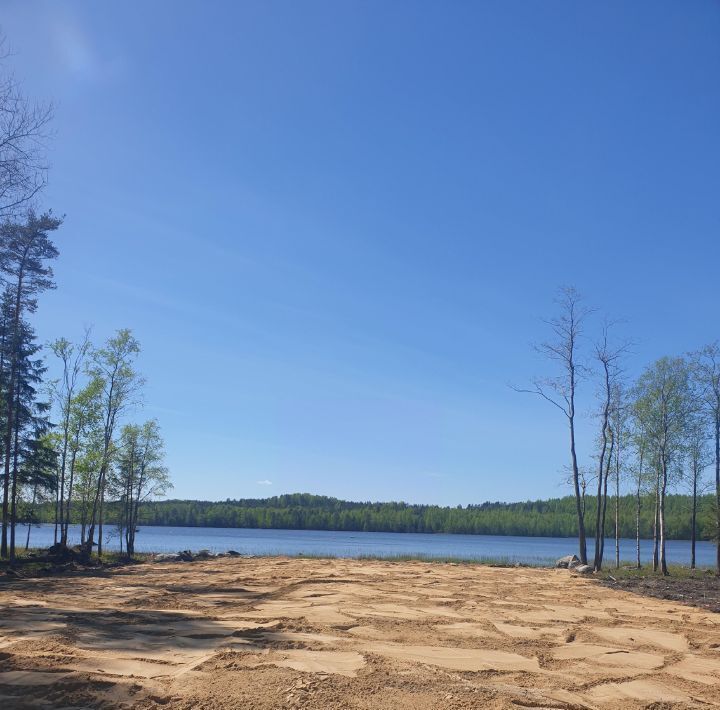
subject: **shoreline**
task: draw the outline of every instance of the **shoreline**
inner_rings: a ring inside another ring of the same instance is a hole
[[[577,535],[521,535],[498,532],[494,533],[474,533],[409,531],[353,530],[329,528],[257,527],[233,526],[138,524],[138,533],[144,528],[161,530],[165,529],[229,531],[259,531],[274,532],[358,535],[370,534],[372,535],[450,537],[493,538],[543,540],[567,540],[577,542]],[[666,542],[691,544],[691,538],[667,537]],[[54,528],[54,522],[31,523],[32,529],[43,528]],[[715,547],[713,539],[709,538],[697,538],[697,543],[708,543]],[[633,537],[621,537],[619,541],[635,544],[637,539]],[[652,537],[640,537],[641,544],[654,542]],[[17,529],[27,531],[28,523],[17,523]],[[115,524],[105,524],[107,528],[114,528]],[[79,527],[80,523],[70,523],[74,527]],[[593,538],[588,538],[588,545],[593,543]],[[615,538],[606,536],[606,542]]]
[[[474,565],[505,568],[524,568],[551,569],[556,567],[556,557],[540,557],[532,561],[518,560],[508,556],[470,556],[423,553],[392,553],[384,554],[364,553],[356,555],[346,555],[328,552],[316,553],[291,553],[279,551],[275,552],[249,553],[230,550],[217,552],[210,549],[202,549],[197,551],[189,550],[174,552],[142,550],[137,552],[131,558],[117,550],[107,550],[103,555],[104,560],[113,561],[122,560],[134,564],[149,562],[189,562],[207,559],[221,559],[227,557],[236,557],[246,559],[271,559],[284,558],[288,559],[347,560],[389,562],[421,562],[441,564]],[[693,572],[697,574],[715,573],[714,567],[707,565],[697,565],[693,571],[688,565],[669,563],[669,570]],[[25,563],[34,561],[48,551],[44,548],[31,548],[27,551],[21,550],[18,554],[18,562]],[[635,561],[620,559],[620,570],[638,571]],[[602,572],[611,573],[618,570],[609,559]],[[638,570],[644,572],[651,571],[649,564],[645,564]],[[0,566],[7,566],[9,561],[0,559]],[[183,555],[193,557],[183,559]]]

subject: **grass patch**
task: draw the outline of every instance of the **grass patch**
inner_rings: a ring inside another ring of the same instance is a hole
[[[651,564],[643,566],[639,569],[633,565],[629,564],[624,564],[619,568],[606,568],[595,575],[598,579],[617,580],[639,580],[647,578],[664,577],[660,571],[654,572]],[[686,565],[669,564],[668,567],[669,577],[680,579],[692,579],[703,578],[716,575],[714,568],[706,567],[700,567],[693,569]]]
[[[131,558],[116,551],[111,551],[103,554],[101,559],[95,553],[86,564],[82,561],[63,558],[54,558],[47,555],[47,549],[31,548],[27,550],[23,548],[16,551],[15,563],[11,565],[10,560],[6,558],[0,559],[0,573],[4,572],[11,577],[34,577],[51,576],[67,572],[93,570],[147,562],[153,555],[149,553],[137,553]]]
[[[406,554],[399,553],[387,555],[364,554],[357,557],[358,560],[368,560],[398,562],[405,562],[416,561],[434,563],[457,564],[469,564],[499,567],[542,567],[550,565],[551,561],[544,558],[537,558],[527,561],[519,561],[511,557],[479,556],[471,556],[437,555],[422,553],[414,553]]]
[[[420,562],[450,564],[479,565],[498,567],[546,567],[553,566],[554,560],[550,558],[539,557],[520,560],[511,557],[495,556],[470,556],[436,555],[424,553],[396,553],[384,554],[366,553],[354,556],[330,553],[306,553],[300,552],[295,554],[281,553],[265,553],[261,555],[252,555],[256,557],[284,557],[302,559],[342,559],[364,561],[397,562]]]

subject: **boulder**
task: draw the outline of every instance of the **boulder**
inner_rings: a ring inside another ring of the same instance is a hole
[[[580,562],[579,558],[574,554],[557,559],[555,567],[557,568],[561,568],[568,569],[571,565],[574,567]]]
[[[154,561],[159,562],[181,561],[179,554],[173,553],[161,553],[163,554],[158,554],[154,556]]]
[[[228,550],[226,554],[229,556],[234,556],[232,557],[240,556],[240,553],[234,550]]]
[[[578,565],[573,568],[574,572],[581,574],[589,574],[593,572],[593,567],[589,565]]]
[[[193,559],[193,555],[191,551],[187,550],[179,552],[177,556],[180,561],[192,561]]]
[[[195,554],[194,559],[207,559],[211,558],[215,556],[211,551],[206,549],[202,549]]]

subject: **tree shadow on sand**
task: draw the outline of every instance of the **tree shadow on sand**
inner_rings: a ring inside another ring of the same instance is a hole
[[[0,619],[0,706],[17,708],[72,707],[114,707],[162,693],[167,681],[193,670],[222,650],[257,653],[275,644],[263,634],[263,624],[248,621],[208,619],[195,613],[170,610],[139,609],[135,610],[62,608],[42,604],[32,605],[32,589],[27,589],[29,599],[23,605],[6,608]]]

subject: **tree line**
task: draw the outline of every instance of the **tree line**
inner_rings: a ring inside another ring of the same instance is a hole
[[[629,343],[614,338],[614,324],[605,320],[594,341],[585,337],[591,310],[585,305],[576,289],[569,287],[560,289],[557,315],[547,322],[551,336],[536,349],[555,365],[555,373],[535,380],[530,388],[515,388],[538,396],[561,413],[567,425],[570,480],[573,490],[579,557],[586,565],[588,529],[595,539],[593,568],[600,571],[605,558],[605,540],[612,534],[615,542],[614,557],[616,567],[620,565],[619,539],[623,530],[621,501],[624,493],[632,495],[634,512],[637,568],[641,567],[640,540],[647,532],[648,513],[652,521],[653,569],[668,575],[666,543],[678,528],[669,515],[673,491],[687,491],[689,503],[685,512],[687,534],[691,542],[690,566],[695,567],[696,540],[701,533],[717,543],[717,572],[720,576],[720,344],[716,341],[679,356],[664,356],[646,366],[634,380],[626,376]],[[597,439],[585,465],[581,465],[576,441],[578,390],[594,380]],[[595,493],[592,506],[588,504],[590,492]],[[708,481],[707,469],[714,472]]]
[[[77,514],[83,522],[82,549],[88,556],[95,546],[101,556],[106,499],[115,499],[119,512],[114,523],[120,526],[128,553],[132,554],[140,504],[150,496],[163,493],[170,485],[163,461],[163,446],[157,421],[134,426],[124,419],[136,401],[143,382],[134,365],[140,346],[129,330],[120,330],[101,347],[92,346],[88,331],[77,345],[62,338],[43,348],[31,323],[42,293],[55,288],[52,264],[60,255],[53,239],[64,219],[38,208],[38,199],[48,177],[44,146],[53,106],[29,102],[6,66],[5,38],[0,38],[0,483],[2,490],[0,557],[15,561],[18,546],[17,527],[20,521],[33,521],[36,510],[51,503],[57,545],[68,545],[68,521]],[[57,380],[48,379],[45,352],[55,355],[61,374]]]
[[[147,502],[140,511],[138,525],[321,530],[372,532],[436,533],[563,537],[571,538],[577,535],[574,497],[516,503],[492,502],[474,505],[448,507],[433,505],[415,505],[399,502],[351,502],[329,497],[306,494],[287,494],[263,499],[224,500],[219,502],[186,500],[156,500]],[[691,495],[668,495],[666,502],[666,518],[668,539],[690,539],[690,525]],[[620,498],[620,537],[633,538],[636,532],[635,495],[627,494]],[[711,539],[714,533],[711,496],[705,495],[698,500],[698,538]],[[653,496],[646,495],[641,509],[640,524],[641,538],[652,537],[653,523]],[[107,522],[114,524],[122,518],[122,507],[111,501],[106,507]],[[36,518],[49,523],[55,518],[52,504],[46,504]],[[586,509],[590,515],[596,506],[596,498],[588,495],[585,500]],[[82,517],[78,510],[70,522],[82,525]]]

